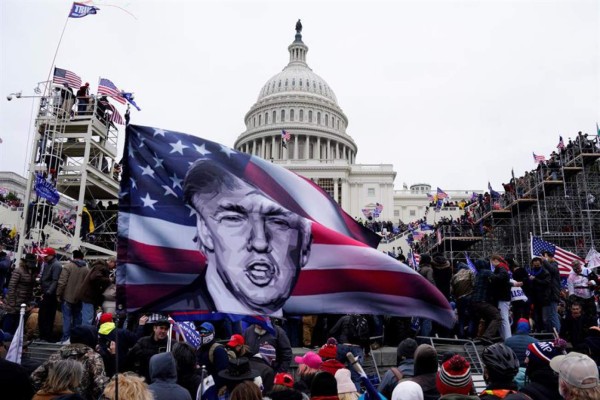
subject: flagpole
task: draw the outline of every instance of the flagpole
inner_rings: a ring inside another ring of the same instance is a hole
[[[119,400],[119,388],[118,384],[119,374],[119,364],[118,360],[119,352],[118,348],[119,344],[118,335],[119,337],[119,331],[118,333],[120,318],[120,312],[122,309],[122,305],[118,304],[116,308],[115,317],[115,341],[114,339],[115,345],[115,377],[116,375],[115,384],[115,395],[114,399]],[[109,353],[110,351],[110,342],[109,344]]]
[[[57,45],[55,53],[53,58],[48,76],[47,81],[50,81],[50,78],[53,72],[55,61],[65,32],[70,17],[68,16],[66,20]],[[45,97],[46,96],[49,85],[47,84],[44,91],[43,97]]]

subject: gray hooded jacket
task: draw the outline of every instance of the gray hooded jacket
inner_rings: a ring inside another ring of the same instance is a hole
[[[149,370],[152,383],[148,387],[152,391],[155,400],[191,400],[190,393],[184,388],[176,383],[177,379],[177,373],[175,360],[171,353],[160,353],[151,357],[149,365]]]

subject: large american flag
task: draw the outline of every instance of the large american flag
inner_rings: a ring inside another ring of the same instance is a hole
[[[436,288],[410,268],[376,249],[379,238],[348,215],[322,189],[312,182],[270,162],[194,136],[155,128],[129,125],[126,132],[125,155],[119,204],[119,228],[117,281],[119,296],[129,311],[140,310],[168,312],[173,315],[179,314],[186,319],[200,318],[207,312],[191,304],[178,310],[152,308],[159,302],[167,302],[175,296],[192,290],[193,282],[202,276],[206,267],[206,257],[198,250],[196,220],[196,211],[184,202],[182,184],[190,165],[200,158],[221,166],[291,212],[311,221],[312,237],[310,257],[301,271],[291,296],[284,305],[284,310],[292,314],[347,313],[365,313],[423,317],[433,319],[445,325],[453,325],[454,317],[448,302]]]
[[[538,237],[532,235],[531,240],[531,251],[532,257],[536,256],[541,257],[544,251],[548,251],[554,253],[554,258],[558,263],[561,276],[568,276],[572,269],[571,266],[571,261],[578,260],[583,264],[585,263],[583,259],[575,254],[564,249],[549,242],[545,241]]]
[[[111,97],[117,101],[122,104],[126,104],[126,99],[121,95],[121,91],[115,86],[113,82],[108,79],[101,78],[99,83],[98,90],[98,94],[106,95]]]
[[[70,71],[56,67],[54,68],[53,83],[62,84],[67,83],[70,88],[79,88],[82,82],[81,78],[76,74]]]

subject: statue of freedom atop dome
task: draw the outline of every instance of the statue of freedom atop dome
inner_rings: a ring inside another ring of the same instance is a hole
[[[298,34],[302,32],[302,24],[300,19],[297,20],[299,21],[297,21],[295,29]]]

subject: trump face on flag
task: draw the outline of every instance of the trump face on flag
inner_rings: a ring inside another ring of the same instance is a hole
[[[296,282],[301,268],[307,263],[310,254],[311,226],[309,221],[282,207],[251,184],[237,177],[217,164],[200,159],[192,165],[184,180],[184,198],[197,212],[197,241],[200,251],[208,258],[205,279],[210,296],[217,309],[222,309],[237,313],[273,314],[278,312],[289,297]]]
[[[157,128],[129,125],[127,129],[119,202],[119,229],[117,283],[118,300],[128,311],[169,313],[174,319],[185,320],[200,319],[213,311],[249,315],[262,315],[338,313],[387,314],[429,318],[448,326],[454,324],[454,314],[447,300],[435,287],[415,271],[376,249],[379,238],[343,211],[337,202],[312,181],[263,159],[199,137]]]

